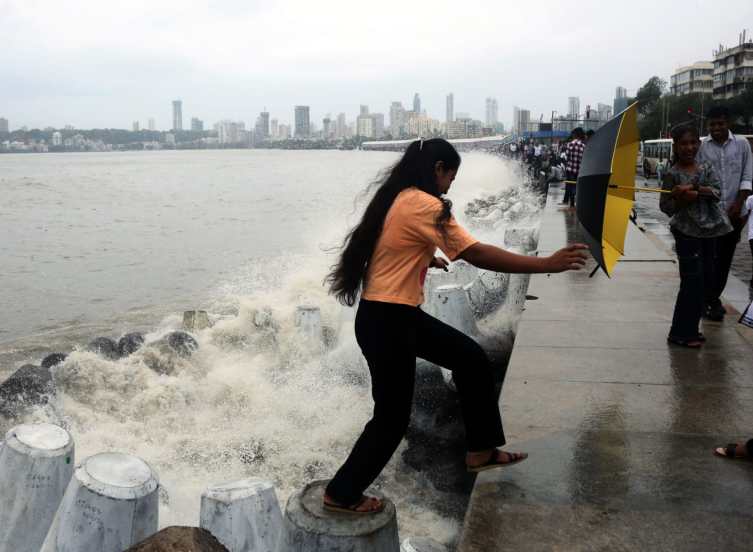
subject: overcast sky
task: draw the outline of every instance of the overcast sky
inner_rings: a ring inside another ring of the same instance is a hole
[[[73,125],[79,128],[102,127],[129,128],[136,119],[145,127],[149,117],[155,117],[158,130],[171,127],[171,100],[183,99],[184,128],[195,115],[208,125],[226,118],[252,123],[265,106],[281,122],[290,122],[295,104],[311,105],[312,120],[320,126],[323,115],[345,112],[352,121],[360,104],[368,104],[372,112],[389,112],[390,101],[401,101],[408,108],[416,91],[430,115],[444,121],[446,93],[455,93],[455,110],[483,119],[486,96],[498,98],[500,119],[509,125],[514,104],[531,110],[533,118],[550,117],[552,110],[567,111],[567,96],[580,96],[581,106],[612,103],[615,87],[622,84],[631,94],[653,74],[668,79],[675,67],[711,57],[717,44],[736,45],[743,27],[753,31],[753,0],[633,0],[504,1],[381,0],[376,2],[295,0],[278,1],[256,0],[195,1],[191,0],[0,0],[0,117],[9,118],[11,128]]]

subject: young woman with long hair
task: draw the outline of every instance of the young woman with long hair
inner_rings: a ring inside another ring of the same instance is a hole
[[[669,343],[690,348],[700,348],[706,340],[699,330],[699,324],[707,305],[713,304],[716,286],[717,238],[732,232],[733,228],[727,214],[720,204],[721,192],[719,179],[710,163],[698,163],[697,156],[701,144],[698,130],[694,125],[686,124],[673,128],[672,133],[674,155],[673,164],[664,174],[662,187],[672,193],[660,195],[660,209],[671,217],[670,228],[674,237],[681,281],[674,310],[672,324],[667,338]]]
[[[442,197],[450,188],[460,165],[460,156],[450,143],[442,139],[413,141],[402,157],[384,176],[358,224],[345,238],[340,258],[327,279],[332,294],[345,305],[353,306],[361,295],[354,327],[357,341],[367,361],[371,377],[374,412],[349,456],[327,487],[324,499],[324,509],[366,514],[382,511],[382,500],[362,495],[387,463],[399,444],[408,426],[411,411],[417,356],[451,370],[459,394],[466,432],[468,470],[475,472],[520,462],[528,456],[523,453],[511,453],[497,450],[505,441],[490,364],[484,351],[473,339],[423,312],[419,307],[423,300],[423,283],[429,267],[446,268],[446,260],[434,256],[438,247],[451,260],[462,259],[482,269],[513,273],[549,273],[580,269],[585,261],[584,244],[568,246],[548,258],[518,255],[474,239],[452,216],[450,201]]]

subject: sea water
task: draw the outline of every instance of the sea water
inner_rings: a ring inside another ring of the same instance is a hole
[[[368,373],[353,334],[354,309],[339,306],[321,284],[346,232],[357,220],[368,196],[360,193],[398,157],[394,153],[309,151],[234,151],[2,156],[0,220],[2,266],[0,302],[4,323],[0,332],[0,382],[23,362],[35,362],[52,351],[73,352],[53,372],[59,395],[49,404],[31,411],[21,420],[0,420],[0,431],[19,421],[47,421],[64,425],[75,437],[78,459],[103,451],[121,451],[141,456],[155,468],[161,480],[160,525],[196,525],[201,492],[210,485],[252,476],[273,480],[283,505],[288,495],[312,479],[330,477],[347,455],[372,411]],[[535,224],[536,198],[523,189],[523,176],[512,163],[481,153],[467,153],[450,193],[456,217],[481,239],[500,244],[507,224]],[[447,515],[443,495],[422,472],[404,464],[399,450],[375,484],[397,503],[401,536],[427,536],[448,544],[455,539],[462,516]],[[134,330],[145,332],[149,342],[181,326],[183,309],[206,309],[213,325],[194,334],[201,347],[192,357],[163,359],[168,368],[159,374],[149,367],[154,350],[144,349],[116,362],[82,350],[97,335],[115,337]],[[474,200],[513,190],[518,215],[471,220],[464,209]],[[295,325],[295,309],[302,304],[320,308],[327,345],[303,338]],[[484,324],[491,333],[511,323],[508,316],[497,314]]]

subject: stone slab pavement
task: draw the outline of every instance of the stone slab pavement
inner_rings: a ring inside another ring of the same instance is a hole
[[[589,279],[590,269],[574,273],[534,276],[518,331],[500,401],[510,450],[529,451],[530,459],[516,466],[484,472],[476,480],[458,548],[459,552],[563,550],[575,551],[668,550],[753,551],[753,463],[715,458],[712,447],[753,436],[753,331],[740,325],[732,303],[724,323],[704,323],[708,343],[702,350],[685,350],[665,343],[680,278],[671,252],[654,236],[630,225],[624,257],[609,280],[602,272]],[[543,255],[580,238],[575,215],[556,206],[563,192],[555,186],[550,191],[542,223],[539,250]]]

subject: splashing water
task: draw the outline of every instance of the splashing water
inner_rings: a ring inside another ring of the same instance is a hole
[[[323,245],[336,244],[343,234],[343,225],[325,222],[321,231],[312,228],[309,253],[255,259],[211,291],[207,306],[213,325],[194,334],[200,346],[191,358],[160,358],[171,367],[164,375],[149,369],[149,355],[166,355],[147,347],[119,361],[109,361],[90,352],[77,350],[53,370],[58,393],[52,402],[29,413],[24,421],[48,421],[64,425],[75,436],[78,460],[106,449],[133,453],[147,460],[161,477],[160,525],[197,524],[200,494],[208,485],[253,476],[268,478],[275,483],[282,505],[289,495],[310,480],[331,477],[347,455],[371,413],[372,405],[367,367],[355,341],[353,329],[354,310],[341,307],[327,293],[321,282],[335,257],[321,251]],[[425,536],[451,544],[459,531],[460,517],[448,517],[440,506],[443,498],[425,475],[408,466],[401,458],[406,446],[405,441],[375,484],[396,502],[402,536]],[[536,199],[521,190],[523,177],[513,164],[481,153],[465,154],[462,168],[450,194],[455,204],[454,213],[481,239],[500,244],[508,221],[491,225],[480,224],[466,207],[475,200],[515,188],[516,200],[524,203],[525,219],[514,222],[522,225],[535,223]],[[304,339],[294,324],[296,307],[303,304],[320,307],[325,343]],[[148,343],[181,326],[181,316],[175,314],[164,317],[147,337]],[[512,325],[515,317],[497,311],[479,323],[491,333]]]

